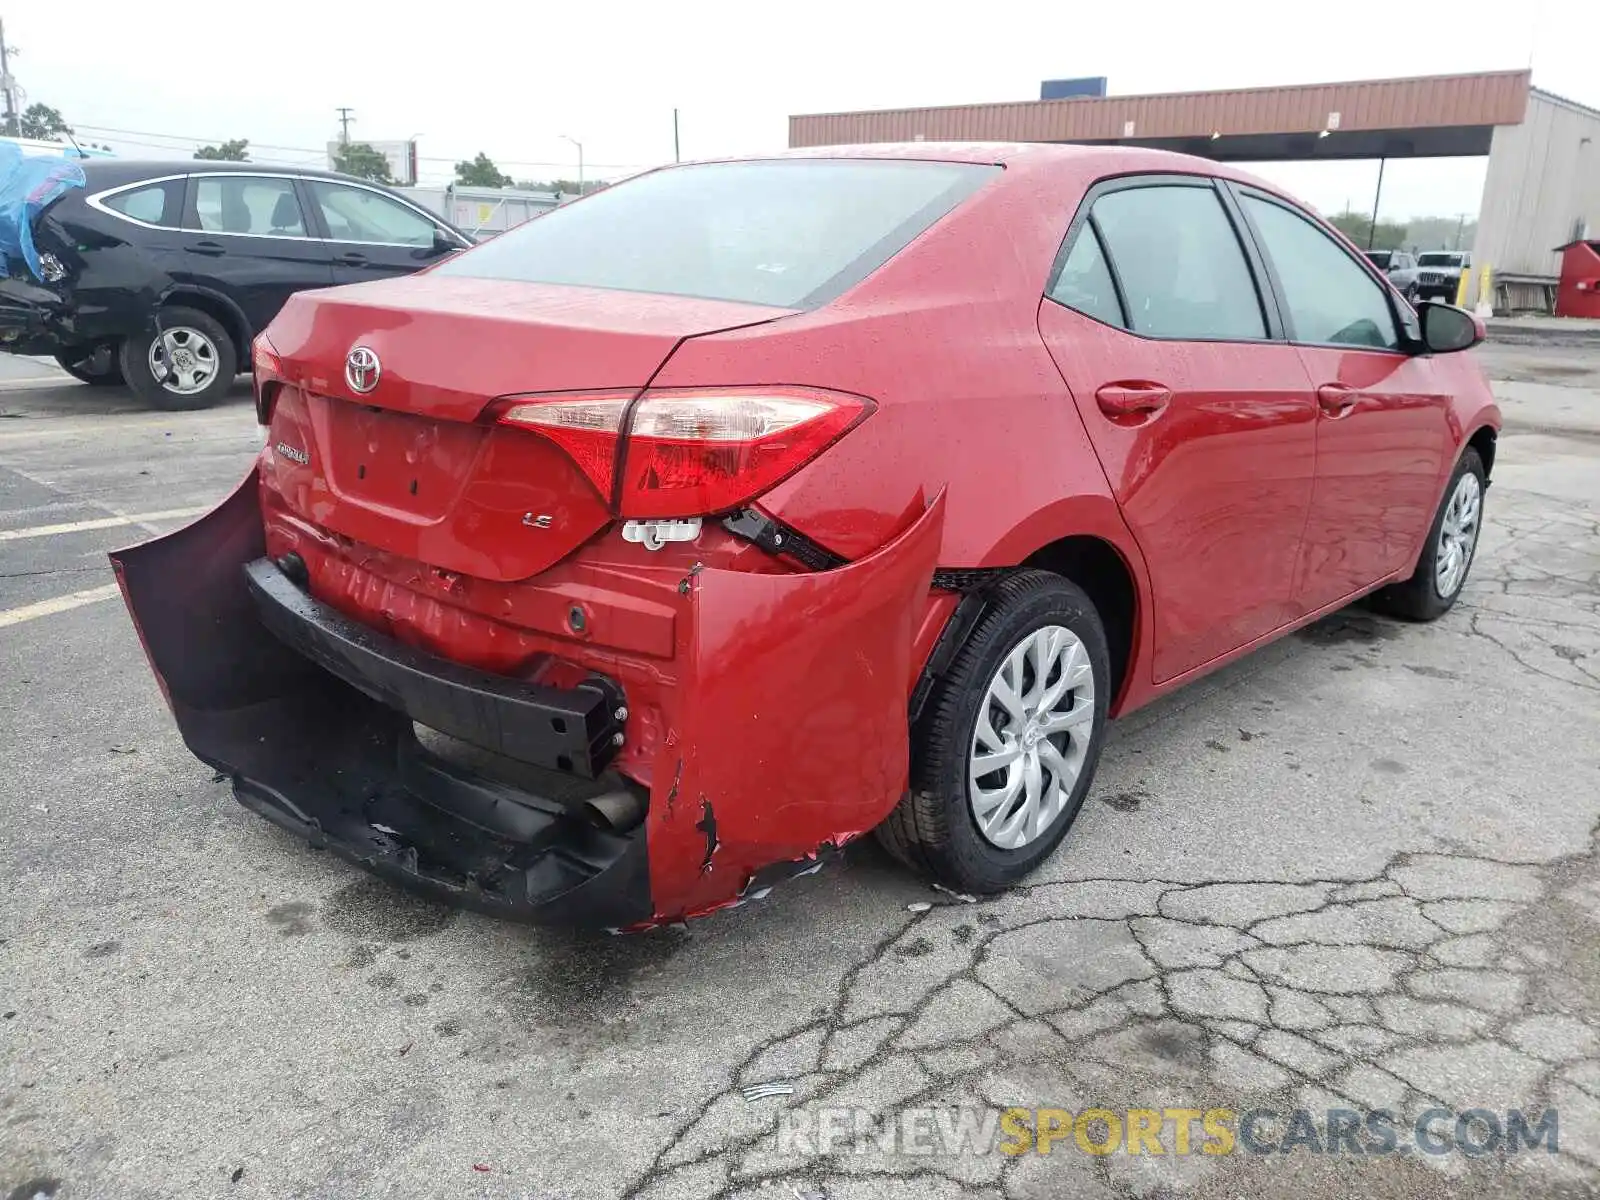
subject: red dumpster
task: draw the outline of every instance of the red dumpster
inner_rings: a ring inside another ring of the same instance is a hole
[[[1562,265],[1555,309],[1556,316],[1571,317],[1600,318],[1600,241],[1576,240],[1558,248],[1562,255]]]

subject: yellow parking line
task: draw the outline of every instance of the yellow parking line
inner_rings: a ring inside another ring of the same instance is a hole
[[[0,628],[18,624],[38,618],[69,610],[111,598],[119,594],[119,584],[113,583],[96,588],[88,589],[13,609],[0,612]]]

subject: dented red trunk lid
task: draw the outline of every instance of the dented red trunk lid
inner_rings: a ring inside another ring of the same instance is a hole
[[[485,421],[485,409],[500,397],[531,393],[641,389],[683,338],[774,319],[788,310],[683,297],[425,275],[295,295],[265,333],[285,383],[274,403],[262,477],[293,512],[336,534],[448,570],[500,581],[528,578],[563,558],[610,522],[608,504],[565,453],[535,433]],[[375,380],[364,393],[353,388],[345,367],[358,346],[376,358]]]

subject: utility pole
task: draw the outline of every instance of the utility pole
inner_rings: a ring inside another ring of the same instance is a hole
[[[1458,224],[1453,243],[1452,249],[1459,251],[1466,213],[1458,214]]]
[[[15,98],[14,83],[9,64],[11,53],[4,38],[3,21],[0,21],[0,87],[3,91],[4,117],[4,131],[13,136],[20,136],[20,128],[15,108]]]
[[[577,153],[577,173],[578,193],[581,198],[584,194],[584,162],[583,143],[568,135],[561,135],[562,139],[568,141],[576,147]]]
[[[673,111],[674,163],[681,162],[679,138],[679,110],[675,107]]]
[[[354,112],[353,108],[347,107],[339,107],[335,110],[340,114],[341,134],[341,145],[348,146],[349,142],[348,131],[348,126],[354,118],[350,115]]]
[[[1384,170],[1386,159],[1380,158],[1375,195],[1373,205],[1373,212],[1368,234],[1366,250],[1373,249],[1380,204]]]

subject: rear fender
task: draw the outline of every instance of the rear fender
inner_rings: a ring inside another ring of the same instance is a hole
[[[735,902],[760,868],[782,861],[805,865],[878,825],[898,801],[909,778],[908,688],[915,671],[913,643],[925,613],[946,511],[942,490],[909,527],[875,553],[836,570],[778,576],[710,568],[689,574],[679,587],[687,602],[687,644],[679,649],[686,665],[670,730],[655,768],[649,819],[651,880],[658,921],[697,914]]]

